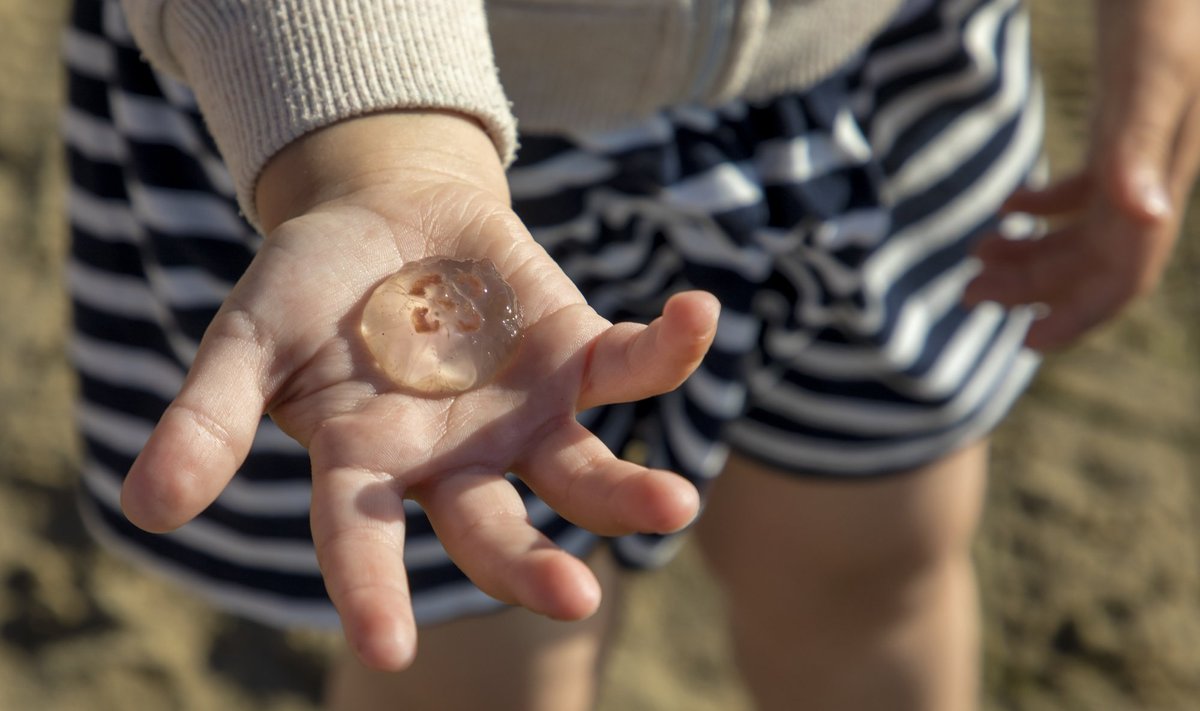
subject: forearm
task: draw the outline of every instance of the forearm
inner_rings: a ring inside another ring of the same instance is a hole
[[[1097,31],[1096,54],[1098,100],[1115,103],[1129,101],[1135,93],[1150,96],[1181,93],[1177,89],[1191,89],[1188,80],[1196,76],[1200,67],[1200,54],[1195,45],[1195,33],[1200,24],[1200,4],[1192,0],[1095,0]]]

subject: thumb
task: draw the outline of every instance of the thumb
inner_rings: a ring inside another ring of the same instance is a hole
[[[1167,222],[1176,213],[1168,185],[1169,158],[1159,154],[1157,141],[1152,139],[1137,145],[1131,140],[1116,149],[1113,155],[1099,163],[1103,168],[1110,198],[1121,211],[1138,222],[1153,225]]]
[[[1175,150],[1189,98],[1185,83],[1180,81],[1181,67],[1174,48],[1178,41],[1170,41],[1178,28],[1162,27],[1163,20],[1138,3],[1099,3],[1099,31],[1098,58],[1100,80],[1092,145],[1090,168],[1099,185],[1118,210],[1135,221],[1152,225],[1167,222],[1175,212],[1170,185]]]
[[[263,378],[269,359],[251,319],[245,312],[221,310],[205,335],[183,388],[162,416],[124,481],[121,502],[123,511],[132,523],[153,533],[174,530],[199,514],[218,496],[241,465],[249,451],[265,406]]]

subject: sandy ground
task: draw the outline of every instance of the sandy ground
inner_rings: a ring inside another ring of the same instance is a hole
[[[1050,360],[1029,395],[997,435],[990,503],[978,549],[985,622],[986,687],[989,710],[1193,709],[1200,695],[1200,541],[1199,497],[1193,475],[1200,467],[1200,244],[1193,218],[1162,290],[1077,348]],[[314,710],[330,639],[315,635],[281,634],[226,617],[100,552],[83,532],[72,502],[72,474],[78,455],[69,427],[70,377],[63,354],[66,313],[59,272],[64,246],[62,172],[54,125],[61,87],[54,59],[65,0],[0,0],[0,246],[0,710],[213,709]],[[668,571],[634,580],[601,708],[608,711],[685,709],[735,711],[749,707],[731,669],[718,598],[690,549]],[[1036,1],[1037,43],[1050,94],[1049,151],[1060,167],[1080,154],[1088,88],[1087,2]]]

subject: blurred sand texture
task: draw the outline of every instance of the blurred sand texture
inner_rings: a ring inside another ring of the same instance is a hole
[[[987,709],[1032,711],[1183,710],[1196,708],[1200,687],[1200,497],[1195,476],[1200,466],[1200,208],[1197,201],[1164,287],[1082,345],[1050,360],[1029,395],[996,437],[990,503],[978,549],[984,608]],[[333,641],[320,635],[276,632],[230,618],[100,552],[83,531],[72,501],[73,472],[78,456],[70,424],[71,377],[65,359],[66,305],[60,283],[65,242],[62,156],[56,133],[62,83],[57,62],[57,31],[66,13],[66,0],[0,0],[0,711],[106,711],[119,709],[299,711],[317,709],[322,669]],[[667,571],[634,579],[601,707],[605,711],[740,711],[750,706],[732,671],[716,594],[690,548]],[[1083,148],[1090,46],[1087,1],[1035,0],[1037,51],[1045,70],[1050,108],[1048,150],[1057,169],[1073,165]]]

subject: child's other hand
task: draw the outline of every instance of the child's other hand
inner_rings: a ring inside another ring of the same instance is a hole
[[[269,237],[209,327],[183,390],[165,413],[127,478],[122,503],[132,522],[151,531],[168,531],[190,520],[214,500],[244,460],[263,411],[310,451],[313,469],[312,529],[321,568],[351,646],[368,666],[383,669],[403,669],[415,654],[415,631],[403,561],[404,497],[420,502],[453,560],[488,594],[558,619],[581,619],[595,610],[601,593],[589,569],[530,527],[520,497],[503,475],[514,471],[563,516],[597,533],[670,532],[689,524],[698,511],[698,493],[680,477],[619,460],[573,419],[577,411],[601,404],[639,399],[673,389],[696,367],[715,334],[718,305],[709,294],[678,294],[650,327],[609,323],[592,310],[560,269],[530,237],[509,207],[503,172],[490,141],[471,121],[448,113],[390,113],[352,120],[302,138],[275,157],[259,181],[258,204]],[[490,259],[513,287],[523,308],[525,336],[514,364],[484,388],[435,399],[402,393],[378,370],[359,335],[359,315],[372,287],[406,263],[431,255]]]
[[[1099,81],[1089,156],[1082,170],[1040,191],[1022,191],[1012,197],[1006,208],[1051,219],[1049,233],[1040,240],[1010,241],[997,237],[983,241],[978,252],[984,269],[966,293],[969,304],[990,299],[1009,306],[1039,302],[1049,308],[1046,316],[1032,326],[1027,344],[1041,350],[1060,349],[1116,314],[1130,302],[1155,287],[1168,261],[1181,224],[1183,209],[1200,165],[1200,53],[1196,49],[1195,28],[1200,25],[1200,4],[1192,0],[1098,0],[1099,34],[1098,51]]]

